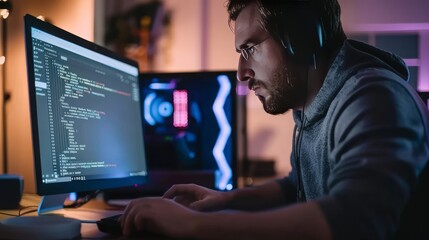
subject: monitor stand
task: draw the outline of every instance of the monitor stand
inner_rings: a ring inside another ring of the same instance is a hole
[[[117,210],[107,210],[102,208],[94,207],[64,208],[65,201],[69,195],[69,192],[64,194],[50,195],[43,195],[38,207],[38,216],[49,215],[59,215],[70,218],[78,219],[84,222],[92,222],[94,223],[98,220],[102,218],[121,213],[123,211]]]
[[[76,208],[64,208],[65,200],[69,197],[69,193],[63,193],[65,194],[47,195],[43,196],[38,206],[37,216],[41,216],[52,215],[57,215],[69,218],[77,219],[86,222],[94,222],[102,217],[99,212],[95,209],[91,209],[85,208],[86,209]]]
[[[67,198],[70,195],[66,193],[66,194],[49,195],[43,196],[39,204],[38,209],[38,215],[43,215],[49,213],[56,210],[63,209],[64,203]]]

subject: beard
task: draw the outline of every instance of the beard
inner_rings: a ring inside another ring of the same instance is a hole
[[[294,84],[297,84],[299,82],[293,77],[294,75],[285,67],[281,67],[274,72],[271,82],[270,86],[265,85],[270,94],[270,98],[265,99],[261,99],[263,106],[264,110],[268,113],[274,115],[282,114],[286,112],[290,109],[294,107],[297,100],[297,94]]]

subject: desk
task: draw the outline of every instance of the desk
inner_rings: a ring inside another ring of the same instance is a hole
[[[76,218],[82,220],[97,220],[106,217],[115,215],[121,213],[124,207],[118,206],[112,206],[105,203],[104,201],[95,199],[96,200],[92,200],[83,206],[79,208],[75,209],[64,209],[54,212],[63,215],[66,217]],[[95,223],[81,223],[81,239],[142,239],[142,238],[150,240],[171,239],[166,237],[143,236],[136,238],[128,238],[121,236],[112,236],[105,233],[99,231]],[[24,194],[20,203],[22,209],[21,213],[31,210],[36,209],[42,197],[34,194]],[[9,214],[14,215],[18,215],[19,211],[17,208],[13,210],[0,210],[0,212]],[[0,220],[12,217],[14,216],[8,216],[8,215],[0,214]],[[26,216],[37,216],[37,212],[33,212],[25,215]]]

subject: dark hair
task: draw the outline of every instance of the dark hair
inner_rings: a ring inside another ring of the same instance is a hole
[[[247,6],[252,3],[256,3],[261,17],[260,21],[261,27],[271,35],[278,38],[284,34],[278,31],[284,27],[284,23],[280,22],[285,18],[279,18],[288,8],[290,3],[302,3],[308,2],[313,7],[315,15],[316,13],[323,23],[325,39],[330,48],[340,46],[345,38],[344,30],[343,32],[340,17],[341,10],[337,0],[258,0],[228,0],[227,5],[227,9],[229,16],[228,22],[232,30],[233,29],[232,24],[237,18],[241,11]],[[292,18],[290,22],[294,23]]]

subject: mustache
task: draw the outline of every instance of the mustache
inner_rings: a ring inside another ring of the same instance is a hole
[[[260,86],[265,87],[265,86],[264,82],[257,80],[253,78],[248,81],[248,86],[249,90],[251,90],[256,86]]]
[[[252,80],[251,78],[248,82],[248,89],[251,90],[252,90],[253,87],[256,81],[256,80],[252,78]]]

